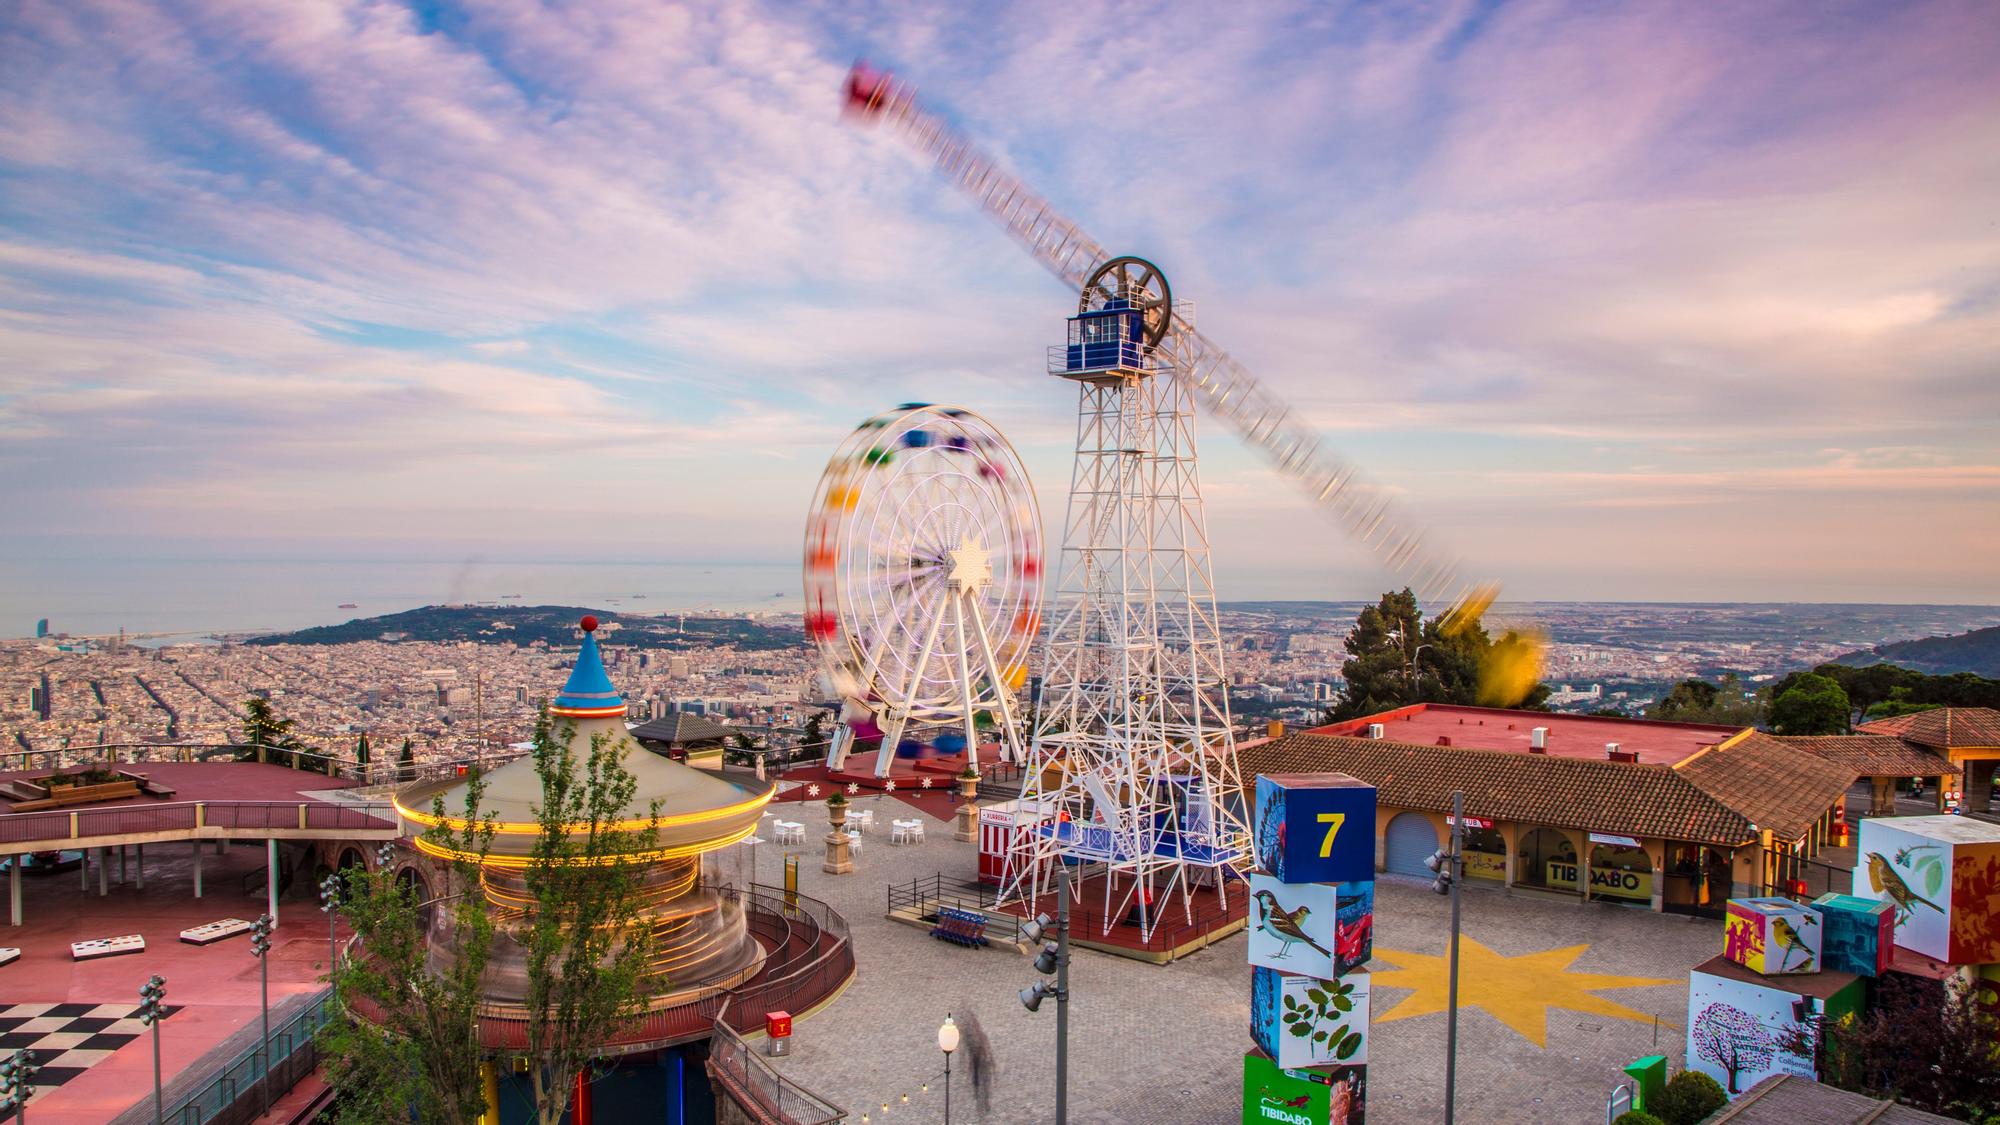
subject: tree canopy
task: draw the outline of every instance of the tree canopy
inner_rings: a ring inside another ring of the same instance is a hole
[[[1496,642],[1477,621],[1456,630],[1447,630],[1440,618],[1423,619],[1415,594],[1409,588],[1384,594],[1378,604],[1362,609],[1346,640],[1347,659],[1343,665],[1344,692],[1327,714],[1329,721],[1343,721],[1420,702],[1540,707],[1550,691],[1531,677],[1499,699],[1489,695],[1482,699],[1482,682],[1492,683],[1496,665],[1520,665],[1515,658],[1530,642],[1511,632]]]
[[[1782,735],[1843,734],[1849,732],[1850,699],[1837,683],[1825,676],[1808,674],[1794,678],[1790,687],[1774,695],[1769,712],[1769,722],[1775,732]]]
[[[1760,722],[1762,708],[1756,699],[1744,692],[1740,682],[1734,675],[1725,675],[1717,685],[1698,679],[1685,680],[1671,688],[1666,695],[1646,708],[1644,717],[1655,720],[1749,727]]]

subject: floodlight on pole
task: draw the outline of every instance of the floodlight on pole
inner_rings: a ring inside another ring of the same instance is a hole
[[[166,1018],[163,1001],[166,993],[166,978],[154,973],[140,989],[141,1004],[138,1015],[143,1026],[149,1026],[153,1029],[156,1125],[164,1125],[163,1089],[161,1061],[160,1023]]]
[[[329,873],[322,881],[319,887],[322,912],[327,915],[329,924],[329,948],[328,979],[331,984],[337,961],[337,909],[343,887],[340,876],[336,873]]]
[[[269,1112],[271,1075],[268,982],[268,954],[271,948],[271,937],[275,921],[269,913],[260,914],[253,924],[251,949],[260,966],[261,1035],[259,1052],[262,1062],[262,1079],[260,1083],[264,1111]]]
[[[0,1112],[11,1109],[17,1112],[17,1125],[26,1125],[26,1104],[33,1093],[33,1079],[38,1068],[35,1052],[22,1047],[0,1063]]]

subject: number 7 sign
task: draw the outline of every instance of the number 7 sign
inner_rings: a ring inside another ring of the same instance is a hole
[[[1256,783],[1256,805],[1253,818],[1258,866],[1284,883],[1352,882],[1374,879],[1376,796],[1375,788],[1346,774],[1327,773],[1260,775]]]

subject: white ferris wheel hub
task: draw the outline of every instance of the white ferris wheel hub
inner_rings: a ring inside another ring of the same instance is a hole
[[[992,571],[990,555],[976,539],[968,538],[961,541],[959,546],[949,551],[947,557],[950,568],[948,581],[955,590],[983,590],[992,582]]]

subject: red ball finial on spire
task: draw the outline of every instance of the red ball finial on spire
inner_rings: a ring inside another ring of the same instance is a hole
[[[589,633],[594,632],[598,627],[599,623],[597,618],[593,615],[584,615],[579,622],[580,627],[584,632]]]

